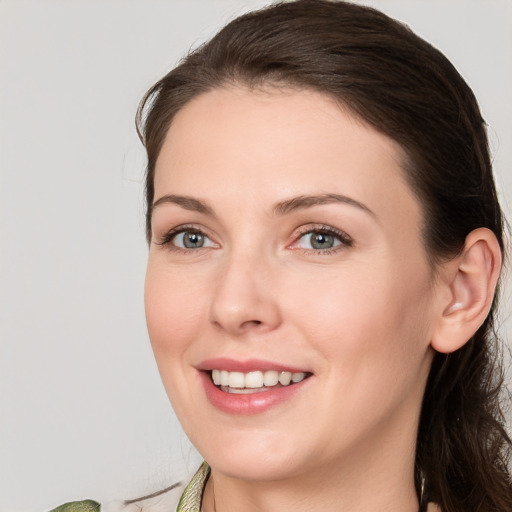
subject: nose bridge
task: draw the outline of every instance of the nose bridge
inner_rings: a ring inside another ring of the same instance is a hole
[[[232,334],[239,335],[251,330],[268,331],[277,327],[281,321],[278,303],[274,288],[276,270],[268,257],[262,251],[258,252],[255,248],[246,248],[242,250],[232,250],[226,257],[219,270],[218,279],[211,302],[210,319],[215,325]]]

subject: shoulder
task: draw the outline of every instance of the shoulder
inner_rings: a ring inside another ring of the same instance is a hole
[[[166,488],[151,494],[142,497],[129,500],[117,500],[97,502],[92,500],[77,501],[64,504],[50,511],[51,512],[175,512],[177,505],[187,482],[178,482]]]

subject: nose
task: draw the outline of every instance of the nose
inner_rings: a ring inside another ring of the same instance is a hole
[[[246,254],[236,256],[232,256],[219,271],[210,310],[210,321],[218,328],[234,336],[239,336],[249,332],[260,333],[270,332],[281,324],[281,314],[277,300],[275,275],[270,266],[260,258],[253,258]]]

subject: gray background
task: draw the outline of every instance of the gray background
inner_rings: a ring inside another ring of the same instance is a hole
[[[134,497],[161,488],[193,470],[198,458],[181,432],[160,383],[147,338],[143,310],[143,283],[146,254],[143,225],[142,176],[145,157],[135,135],[133,119],[138,101],[147,88],[189,49],[205,39],[229,18],[265,2],[243,0],[117,0],[0,0],[0,458],[0,510],[4,512],[42,511],[70,499]],[[447,54],[474,88],[488,123],[501,197],[507,212],[512,199],[512,1],[506,0],[373,1],[374,5],[406,22]],[[511,323],[506,321],[501,331],[508,340]]]

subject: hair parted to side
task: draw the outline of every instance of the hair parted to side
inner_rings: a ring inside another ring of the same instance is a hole
[[[316,90],[335,99],[376,129],[399,143],[405,152],[404,174],[422,204],[425,221],[423,229],[426,250],[433,265],[460,252],[467,235],[476,228],[485,227],[494,232],[503,251],[503,222],[493,178],[485,124],[472,91],[446,57],[403,25],[374,9],[342,1],[316,0],[299,0],[272,5],[237,18],[220,31],[214,38],[191,53],[147,92],[137,112],[137,129],[147,151],[146,202],[147,239],[151,240],[151,225],[155,164],[168,129],[176,113],[193,98],[212,89],[232,85],[241,85],[252,88],[276,85]],[[511,447],[501,407],[503,375],[499,345],[494,334],[493,309],[485,322],[469,342],[451,355],[436,353],[426,389],[418,435],[416,458],[416,482],[419,495],[421,474],[426,476],[426,496],[440,505],[443,512],[494,511],[510,512],[512,508],[512,487],[508,466]]]

